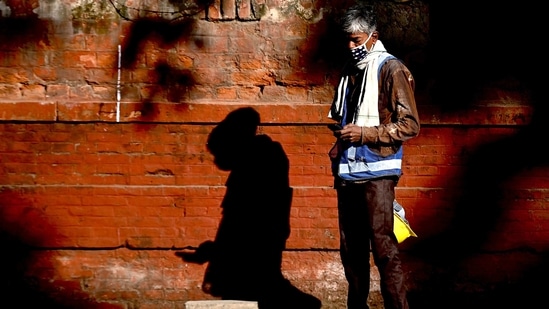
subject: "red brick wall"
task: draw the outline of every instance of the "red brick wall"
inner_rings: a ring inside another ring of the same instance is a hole
[[[174,254],[186,246],[195,246],[215,236],[227,173],[217,169],[205,146],[208,134],[232,109],[252,105],[262,117],[260,131],[281,143],[290,162],[290,183],[294,190],[290,219],[291,227],[282,271],[296,286],[321,298],[326,307],[342,308],[345,296],[345,283],[338,257],[337,210],[327,154],[334,139],[324,123],[343,56],[331,26],[346,1],[241,1],[239,11],[233,10],[234,1],[219,1],[207,10],[178,10],[191,16],[175,20],[138,18],[137,9],[119,17],[108,2],[68,1],[57,7],[30,1],[5,1],[11,12],[0,18],[0,233],[6,254],[3,258],[3,295],[9,298],[14,290],[22,290],[42,301],[67,302],[75,307],[150,308],[181,306],[186,300],[211,298],[199,290],[205,266],[185,263]],[[418,82],[418,102],[422,125],[421,135],[405,145],[405,172],[396,192],[418,237],[401,244],[410,288],[414,291],[447,290],[487,290],[502,286],[519,286],[542,276],[547,265],[549,214],[545,203],[549,197],[549,163],[535,140],[541,124],[536,115],[543,111],[528,83],[508,76],[486,76],[440,75],[436,59],[427,58],[429,50],[438,46],[428,41],[429,27],[446,25],[438,19],[429,19],[430,7],[421,1],[404,4],[376,2],[383,18],[392,22],[384,42],[411,66]],[[119,44],[120,48],[120,102],[117,98]],[[372,289],[380,291],[374,270]],[[142,13],[162,9],[140,7]],[[452,89],[457,79],[461,91]]]

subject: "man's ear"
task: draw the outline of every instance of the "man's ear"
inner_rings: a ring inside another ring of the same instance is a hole
[[[379,33],[376,31],[375,30],[372,34],[372,38],[376,40],[379,39]]]

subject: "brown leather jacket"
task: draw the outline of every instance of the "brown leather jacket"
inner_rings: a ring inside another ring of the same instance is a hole
[[[379,108],[380,126],[368,127],[363,128],[363,141],[372,150],[377,151],[385,156],[395,153],[398,148],[403,142],[412,138],[418,135],[420,130],[420,126],[414,93],[415,85],[413,76],[407,67],[400,60],[392,59],[386,62],[381,69],[379,77],[380,88],[379,89]]]

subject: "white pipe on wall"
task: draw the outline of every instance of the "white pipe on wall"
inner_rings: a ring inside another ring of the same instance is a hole
[[[118,45],[118,68],[117,87],[117,91],[116,96],[117,104],[116,121],[119,122],[120,120],[120,107],[121,93],[120,89],[121,69],[121,45]]]

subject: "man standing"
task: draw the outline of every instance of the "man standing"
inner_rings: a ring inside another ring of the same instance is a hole
[[[338,122],[338,126],[331,126],[337,141],[330,153],[334,178],[334,186],[337,191],[340,237],[340,254],[346,277],[349,284],[347,304],[347,309],[366,309],[370,284],[370,248],[381,279],[381,288],[385,309],[408,309],[405,280],[399,257],[398,242],[393,232],[393,202],[395,198],[395,187],[401,175],[403,143],[419,134],[420,127],[414,94],[414,80],[411,73],[403,63],[386,51],[376,30],[376,17],[371,6],[360,4],[349,8],[342,19],[342,30],[346,35],[351,58],[342,73],[328,117]]]

